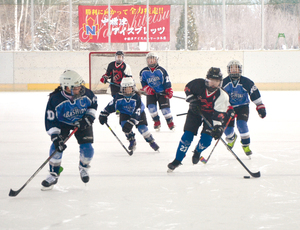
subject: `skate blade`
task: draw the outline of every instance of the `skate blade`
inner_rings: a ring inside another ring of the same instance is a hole
[[[175,170],[170,169],[169,170],[168,168],[167,173],[171,173]]]
[[[41,189],[41,191],[48,191],[53,189],[54,185],[52,185],[48,187],[44,187],[44,185]]]

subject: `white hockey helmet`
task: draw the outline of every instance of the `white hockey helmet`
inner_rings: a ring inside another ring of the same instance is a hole
[[[153,68],[157,66],[158,65],[158,61],[159,59],[158,54],[154,52],[149,52],[146,56],[146,58],[147,64],[149,68]],[[152,60],[150,64],[149,61],[151,60]]]
[[[134,95],[135,91],[135,83],[132,77],[124,77],[121,82],[121,87],[120,91],[124,96],[128,96],[129,97],[133,95]],[[131,90],[129,90],[126,88],[131,88]]]
[[[76,87],[81,87],[80,91],[80,95],[79,96],[84,94],[85,92],[84,82],[81,76],[76,72],[72,70],[67,70],[63,72],[63,73],[60,77],[60,84],[63,90],[65,91],[67,86],[71,91],[71,93],[74,97],[73,92],[73,88]]]
[[[242,66],[239,61],[235,60],[231,60],[228,64],[227,66],[227,70],[229,77],[233,80],[238,80],[240,77],[242,73]]]

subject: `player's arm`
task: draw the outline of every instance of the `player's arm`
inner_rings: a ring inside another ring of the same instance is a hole
[[[116,98],[114,98],[114,99],[110,101],[106,107],[100,112],[99,119],[100,124],[102,124],[102,125],[106,123],[107,123],[108,117],[110,114],[111,113],[115,112]]]
[[[146,72],[147,70],[144,71],[143,69],[140,73],[140,80],[142,88],[141,90],[145,92],[148,95],[153,95],[155,94],[155,90],[149,86],[146,80]]]
[[[112,78],[113,67],[112,63],[113,65],[113,62],[109,64],[107,68],[106,73],[101,77],[100,82],[104,83],[105,85],[108,81],[108,80]]]
[[[92,125],[96,117],[96,113],[98,105],[97,102],[97,98],[91,90],[86,89],[86,95],[88,96],[88,100],[90,100],[90,105],[87,109],[86,113],[85,114],[77,124],[76,124],[79,129],[83,130],[87,128]]]
[[[126,64],[126,69],[125,67],[124,73],[125,77],[132,77],[132,73],[130,65]]]

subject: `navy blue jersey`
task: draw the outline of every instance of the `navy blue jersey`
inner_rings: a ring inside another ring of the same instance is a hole
[[[114,99],[105,107],[104,112],[106,112],[109,114],[114,112],[117,110],[119,110],[121,114],[126,114],[128,115],[135,120],[135,124],[138,124],[141,115],[145,108],[144,104],[142,103],[141,98],[138,94],[134,94],[134,95],[130,97],[126,97],[119,93],[118,93]]]
[[[230,100],[230,104],[235,108],[243,105],[247,105],[250,103],[249,96],[250,96],[251,101],[257,105],[262,104],[262,101],[260,93],[258,89],[255,85],[253,81],[252,81],[248,78],[241,76],[239,80],[238,80],[235,85],[234,83],[228,75],[223,81],[223,85],[222,86],[225,91],[229,94]]]
[[[96,114],[97,106],[97,98],[91,90],[85,88],[85,94],[81,97],[73,101],[71,96],[67,95],[64,91],[59,91],[52,94],[49,99],[47,104],[45,116],[45,126],[46,130],[49,135],[56,134],[60,134],[62,125],[66,125],[75,126],[75,122],[79,121],[85,114],[89,115],[95,118]]]
[[[156,93],[162,93],[167,89],[172,87],[167,71],[162,67],[161,66],[157,66],[153,71],[148,67],[146,67],[140,71],[140,80],[142,87],[142,88],[147,85],[148,85],[153,89],[154,89]]]

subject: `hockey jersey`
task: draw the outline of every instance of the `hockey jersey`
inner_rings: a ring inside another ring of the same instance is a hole
[[[230,100],[230,104],[235,108],[240,106],[250,104],[249,95],[251,100],[252,101],[257,105],[262,104],[262,101],[260,93],[258,89],[255,85],[253,81],[252,81],[248,78],[241,76],[239,80],[237,82],[233,82],[229,76],[227,76],[223,81],[222,88],[229,94]]]
[[[206,88],[205,83],[205,79],[198,78],[191,81],[185,86],[186,100],[187,102],[194,103],[200,107],[201,111],[205,117],[211,116],[213,121],[213,126],[217,125],[221,125],[225,117],[225,112],[226,114],[229,104],[229,96],[225,91],[220,88],[210,94]]]
[[[121,114],[126,114],[128,115],[134,120],[135,124],[138,124],[142,113],[145,109],[145,107],[142,101],[141,102],[141,98],[138,94],[134,94],[134,95],[130,97],[126,97],[120,93],[118,93],[114,99],[106,106],[103,112],[107,113],[109,114],[114,112],[117,110],[119,110]]]
[[[165,89],[171,88],[172,86],[170,81],[169,76],[167,72],[163,67],[159,66],[158,66],[152,71],[149,67],[145,67],[145,68],[141,70],[140,75],[140,80],[142,87],[142,88],[147,85],[148,85],[158,93],[161,93],[165,91]]]
[[[47,104],[45,116],[45,126],[46,130],[49,135],[56,134],[60,134],[62,125],[66,125],[75,126],[75,122],[79,121],[85,114],[87,114],[95,118],[96,116],[96,112],[98,104],[97,103],[97,98],[91,90],[85,88],[85,94],[79,98],[72,100],[71,96],[67,95],[64,91],[60,91],[56,92],[52,95],[50,97]]]

